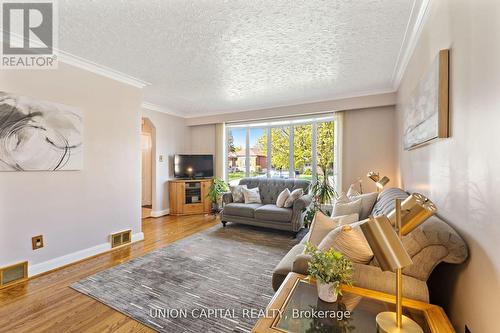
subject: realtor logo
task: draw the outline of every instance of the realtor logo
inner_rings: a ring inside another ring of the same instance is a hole
[[[2,12],[1,17],[2,21],[1,25],[2,29],[2,51],[1,68],[4,69],[12,68],[17,69],[50,69],[57,68],[57,58],[55,53],[57,38],[57,20],[55,8],[55,2],[51,0],[40,1],[32,0],[28,2],[16,0],[5,0],[1,3]]]

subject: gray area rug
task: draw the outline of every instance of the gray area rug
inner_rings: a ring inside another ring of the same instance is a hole
[[[298,242],[289,233],[233,224],[229,224],[226,228],[217,226],[179,241],[150,253],[94,275],[73,284],[72,288],[101,302],[160,332],[250,332],[257,320],[255,311],[264,310],[274,294],[271,284],[272,270],[290,248]],[[209,313],[214,310],[218,313]]]

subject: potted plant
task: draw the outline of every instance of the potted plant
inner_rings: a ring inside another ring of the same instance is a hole
[[[212,204],[212,211],[215,212],[219,212],[220,210],[220,204],[222,197],[223,194],[228,191],[228,187],[226,183],[221,179],[220,178],[216,178],[213,182],[209,188],[207,195],[207,198],[211,200]]]
[[[321,211],[326,215],[330,215],[333,210],[332,201],[337,198],[337,194],[334,185],[329,181],[328,177],[319,177],[319,176],[315,178],[310,187],[310,192],[312,196],[312,204],[304,210],[306,211],[304,218],[305,227],[308,227],[314,218],[317,211]]]
[[[308,272],[309,276],[316,279],[318,294],[319,298],[326,302],[336,302],[338,295],[341,295],[341,284],[352,285],[353,266],[351,261],[333,248],[327,251],[321,251],[315,246],[308,242],[306,245],[306,253],[312,256],[308,264]]]

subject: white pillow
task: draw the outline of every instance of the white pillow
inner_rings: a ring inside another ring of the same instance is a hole
[[[303,196],[304,192],[302,188],[300,188],[292,191],[289,196],[286,200],[284,204],[285,209],[286,208],[289,208],[293,206],[294,202],[294,201]]]
[[[247,185],[238,185],[236,186],[232,186],[231,185],[230,190],[232,194],[233,202],[238,203],[242,203],[244,202],[244,198],[242,190],[247,188]]]
[[[371,192],[373,193],[360,194],[356,194],[349,196],[348,196],[351,201],[354,201],[358,199],[361,199],[361,204],[360,219],[361,220],[368,218],[373,208],[378,197],[378,193],[376,192]]]
[[[340,252],[355,263],[368,264],[372,259],[374,255],[365,237],[360,228],[360,223],[353,223],[346,225],[340,226],[328,233],[328,234],[321,242],[318,247],[319,250],[326,251],[332,248]]]
[[[351,202],[347,202],[345,203],[337,201],[334,205],[334,207],[332,217],[340,216],[345,215],[358,214],[358,216],[361,212],[362,205],[362,201],[361,199],[357,199],[357,200]]]
[[[283,208],[286,201],[290,195],[290,192],[288,188],[286,188],[277,196],[276,206],[280,208]]]
[[[348,198],[352,198],[354,196],[359,196],[360,194],[355,188],[354,184],[351,184],[348,190],[347,195]],[[355,184],[357,184],[356,182]]]
[[[336,228],[340,225],[350,224],[358,221],[358,215],[356,214],[334,217],[329,217],[325,215],[321,212],[317,212],[311,226],[309,234],[307,241],[311,242],[312,244],[319,245],[323,239],[328,233]]]
[[[261,203],[261,201],[259,189],[258,187],[250,189],[244,188],[242,189],[244,198],[245,200],[245,204],[252,203]]]

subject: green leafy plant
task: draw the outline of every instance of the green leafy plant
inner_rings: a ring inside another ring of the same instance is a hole
[[[228,185],[222,179],[218,178],[216,178],[210,186],[206,197],[210,199],[213,204],[217,204],[219,203],[221,199],[223,194],[229,190]]]
[[[336,287],[335,293],[341,295],[341,284],[352,285],[353,265],[351,261],[333,248],[327,251],[322,251],[312,244],[307,241],[306,246],[305,253],[311,255],[308,265],[308,273],[310,277],[312,277],[321,282],[327,284],[339,281]]]
[[[304,218],[304,224],[307,228],[312,222],[316,213],[316,212],[320,211],[328,216],[332,213],[321,206],[327,204],[329,204],[338,197],[337,193],[334,186],[328,179],[328,177],[316,177],[310,187],[310,192],[312,195],[312,204],[304,209],[305,213]]]
[[[317,203],[322,204],[330,204],[336,197],[337,199],[337,194],[334,185],[329,179],[329,177],[321,177],[317,176],[313,181],[310,188],[310,192]]]

